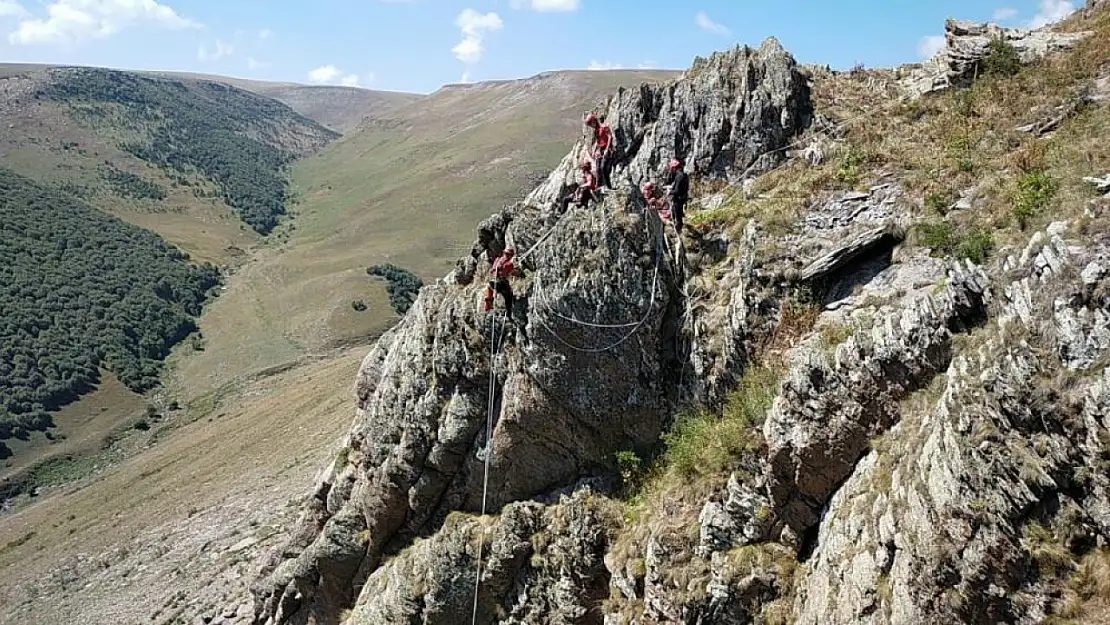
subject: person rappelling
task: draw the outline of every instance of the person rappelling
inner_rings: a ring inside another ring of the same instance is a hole
[[[584,124],[592,130],[592,144],[591,155],[594,161],[599,185],[605,189],[611,189],[609,177],[613,163],[615,143],[612,131],[608,125],[601,122],[596,113],[590,112],[585,116]]]
[[[682,234],[684,209],[689,197],[689,176],[684,170],[682,161],[676,157],[670,161],[668,167],[671,177],[668,193],[670,208],[670,215],[672,219],[677,233]]]
[[[517,269],[513,261],[515,254],[515,248],[508,247],[494,261],[490,270],[492,278],[486,287],[484,301],[484,311],[491,311],[496,294],[501,294],[504,300],[507,315],[512,318],[514,295],[508,279]]]

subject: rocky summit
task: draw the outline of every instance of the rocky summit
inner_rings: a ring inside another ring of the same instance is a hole
[[[446,277],[423,288],[412,307],[363,360],[355,386],[358,408],[350,430],[322,470],[285,542],[262,562],[250,597],[230,598],[203,622],[266,624],[373,625],[384,623],[765,624],[1110,622],[1110,239],[1098,181],[1108,172],[1063,170],[1077,137],[1107,131],[1105,47],[1110,17],[1096,2],[1062,27],[1027,31],[949,21],[946,49],[922,67],[834,72],[799,66],[776,40],[714,54],[669,83],[618,90],[599,110],[619,146],[612,189],[591,206],[562,208],[587,145],[579,141],[540,186],[479,224],[472,250]],[[664,181],[671,157],[683,157],[695,190],[682,235],[644,204],[641,184]],[[509,246],[518,250],[514,309],[481,310],[490,263]],[[1075,162],[1110,169],[1109,155],[1090,146]],[[1063,110],[1067,113],[1037,132],[1015,126]],[[1029,87],[1047,75],[1058,87],[1046,93]],[[938,135],[962,132],[938,149]]]

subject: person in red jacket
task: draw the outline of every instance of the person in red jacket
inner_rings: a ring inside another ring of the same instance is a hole
[[[507,278],[514,273],[516,268],[512,260],[515,255],[515,250],[509,246],[493,263],[490,271],[493,278],[488,284],[485,292],[484,311],[491,311],[496,292],[504,297],[507,314],[511,317],[513,308],[514,296]]]
[[[592,155],[597,173],[599,185],[607,189],[611,188],[609,176],[613,161],[615,146],[614,136],[609,126],[601,122],[595,112],[591,112],[586,115],[584,122],[593,132]]]
[[[659,192],[654,183],[649,181],[642,186],[642,195],[649,208],[657,211],[662,220],[670,220],[670,212],[667,207],[666,200]]]
[[[581,207],[587,207],[592,200],[596,199],[596,193],[598,186],[597,179],[592,170],[591,164],[589,160],[583,160],[580,166],[581,180],[574,189],[563,198],[561,206],[562,212],[565,212],[572,202]]]

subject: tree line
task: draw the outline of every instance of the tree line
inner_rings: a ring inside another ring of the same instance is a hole
[[[220,282],[220,272],[210,264],[195,266],[188,262],[188,256],[156,235],[101,212],[70,195],[38,184],[0,167],[0,327],[0,441],[51,427],[50,412],[78,398],[98,383],[100,366],[109,369],[129,388],[140,393],[158,384],[162,362],[171,347],[196,329],[194,318],[199,315],[208,291]]]
[[[338,135],[299,115],[278,102],[218,83],[202,82],[192,88],[179,81],[155,79],[112,70],[83,68],[56,70],[53,82],[39,92],[38,96],[70,103],[75,111],[94,125],[125,112],[119,123],[141,137],[121,142],[119,147],[140,159],[183,173],[197,171],[218,185],[222,199],[238,213],[245,223],[261,234],[269,234],[285,211],[287,181],[284,168],[296,155],[263,140],[261,128],[281,122],[312,126],[318,132],[334,139]]]

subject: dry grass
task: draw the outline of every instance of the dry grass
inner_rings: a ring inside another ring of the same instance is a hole
[[[287,501],[306,493],[323,456],[350,422],[354,400],[351,395],[334,391],[348,388],[365,350],[354,348],[333,359],[257,381],[205,418],[186,426],[143,453],[106,470],[82,484],[2,518],[0,525],[0,546],[20,542],[0,552],[0,602],[6,606],[0,614],[0,623],[167,622],[149,616],[180,590],[191,594],[232,566],[247,576],[249,567],[228,558],[213,558],[247,535],[272,535],[283,528],[266,526],[288,515]],[[62,591],[59,568],[78,567],[72,560],[77,553],[90,558],[73,572],[82,574],[81,583]]]

